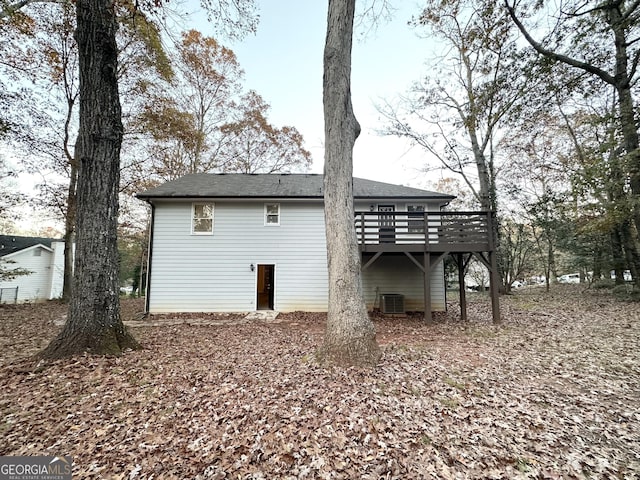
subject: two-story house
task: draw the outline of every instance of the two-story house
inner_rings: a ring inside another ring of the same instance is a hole
[[[314,174],[192,174],[167,183],[137,195],[152,206],[147,298],[147,311],[151,313],[172,312],[218,312],[266,310],[291,311],[327,311],[328,282],[323,200],[323,176]],[[442,252],[424,254],[437,243],[442,234],[442,226],[451,222],[443,221],[441,210],[455,197],[450,195],[362,179],[354,178],[354,225],[362,254],[362,278],[366,302],[370,309],[390,307],[383,302],[402,300],[400,306],[391,307],[399,310],[424,311],[426,303],[431,305],[427,312],[444,310],[446,305]],[[460,223],[453,222],[456,230]]]

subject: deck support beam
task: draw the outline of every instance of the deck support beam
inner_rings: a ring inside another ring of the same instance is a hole
[[[404,252],[407,257],[424,273],[425,272],[424,267],[410,252]]]
[[[458,253],[456,256],[456,261],[458,268],[459,293],[460,309],[460,315],[461,321],[466,323],[468,319],[467,316],[466,290],[465,281],[465,269],[466,265],[463,253]]]
[[[379,251],[370,259],[361,267],[361,271],[363,271],[373,264],[383,253],[382,251]]]
[[[432,321],[431,302],[431,296],[430,275],[431,271],[430,258],[430,252],[424,252],[424,320],[428,322]]]

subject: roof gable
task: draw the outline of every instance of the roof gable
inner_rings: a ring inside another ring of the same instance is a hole
[[[292,198],[323,199],[323,175],[317,174],[190,174],[138,194],[138,198],[149,200],[164,198]],[[439,200],[445,203],[455,198],[454,196],[430,191],[358,178],[353,178],[355,199],[370,199],[379,198]]]
[[[39,245],[51,251],[51,245],[54,239],[41,237],[29,237],[9,235],[0,235],[0,256],[10,255],[24,250]]]

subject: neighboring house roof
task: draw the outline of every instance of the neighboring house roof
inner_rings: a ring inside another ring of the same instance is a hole
[[[12,254],[34,246],[41,245],[50,249],[52,243],[55,239],[40,237],[29,237],[10,235],[0,235],[0,257]]]
[[[197,197],[210,198],[291,198],[322,199],[323,175],[317,174],[189,174],[146,191],[137,195],[138,198],[147,200],[167,198],[193,198]],[[447,202],[455,198],[455,196],[424,190],[357,178],[353,178],[355,199],[395,199],[399,198],[427,200],[439,200]]]

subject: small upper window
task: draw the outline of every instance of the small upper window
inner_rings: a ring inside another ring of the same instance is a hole
[[[408,229],[409,233],[424,233],[424,213],[425,209],[423,205],[407,205],[408,219]]]
[[[265,204],[265,225],[272,226],[276,226],[280,225],[280,205],[276,203],[277,204]]]
[[[192,234],[213,234],[213,227],[214,203],[194,203],[192,207]]]
[[[33,256],[40,257],[42,253],[42,252],[41,248],[35,248],[33,252]]]

